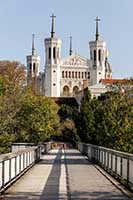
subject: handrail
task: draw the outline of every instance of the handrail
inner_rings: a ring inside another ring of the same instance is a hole
[[[128,153],[124,152],[118,151],[111,149],[103,147],[90,144],[80,143],[79,144],[78,142],[77,147],[81,153],[85,154],[88,158],[90,160],[101,166],[103,168],[109,173],[132,190],[133,190],[133,154]]]
[[[27,148],[24,150],[23,150],[16,152],[0,155],[0,192],[2,192],[4,190],[13,182],[30,168],[38,161],[40,160],[41,146],[36,146],[38,147],[33,147]]]
[[[38,148],[36,147],[29,147],[29,148],[22,150],[16,151],[18,152],[13,152],[5,154],[1,154],[0,157],[0,162],[4,160],[7,160],[15,157],[24,153],[25,152],[29,152],[29,150],[34,150]]]

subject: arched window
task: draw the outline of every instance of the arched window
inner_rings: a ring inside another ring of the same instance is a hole
[[[79,91],[79,90],[78,86],[74,86],[73,89],[73,93],[74,95],[78,93]]]
[[[34,74],[36,70],[36,65],[37,64],[33,63],[33,70]]]
[[[101,60],[101,50],[99,49],[98,54],[98,58],[100,62]]]
[[[71,71],[69,71],[69,78],[71,78]]]
[[[64,78],[64,71],[62,71],[62,78]]]
[[[29,67],[29,71],[31,74],[32,68],[32,64],[30,62]]]
[[[69,88],[66,84],[63,88],[63,96],[70,96]]]
[[[77,78],[77,72],[75,72],[75,78]]]
[[[92,52],[91,50],[90,55],[91,61],[92,59]]]
[[[72,78],[74,78],[74,71],[72,71]]]
[[[84,78],[84,72],[82,72],[82,78]]]
[[[49,56],[48,56],[50,60],[51,58],[51,48],[49,46]]]
[[[53,58],[56,59],[56,47],[54,47],[53,50]]]
[[[96,61],[96,50],[94,50],[94,61]]]
[[[57,53],[57,57],[59,60],[59,49],[58,47]]]
[[[85,78],[87,78],[87,72],[85,72]]]
[[[65,73],[65,78],[67,78],[67,70]]]
[[[88,72],[88,79],[90,79],[90,72]]]
[[[80,72],[78,72],[78,76],[80,79]]]

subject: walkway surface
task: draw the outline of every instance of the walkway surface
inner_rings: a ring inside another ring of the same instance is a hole
[[[118,189],[103,175],[90,163],[76,150],[72,149],[65,150],[61,149],[59,150],[51,150],[48,154],[43,156],[41,161],[37,164],[31,169],[23,176],[12,186],[8,189],[2,199],[7,200],[67,200],[71,199],[80,200],[95,200],[127,200],[128,198],[122,194],[120,190]]]

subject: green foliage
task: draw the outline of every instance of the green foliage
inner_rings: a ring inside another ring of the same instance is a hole
[[[24,68],[21,64],[17,62],[4,61],[0,63],[0,68],[1,66],[0,73],[0,153],[4,153],[9,152],[11,143],[14,142],[31,142],[40,143],[49,140],[52,135],[57,134],[59,129],[60,129],[60,125],[59,118],[57,114],[58,110],[58,106],[51,99],[46,97],[36,96],[32,93],[30,89],[24,86],[25,76]]]
[[[14,135],[6,133],[2,134],[0,134],[0,154],[2,154],[10,151],[11,144],[14,140]]]
[[[26,101],[22,102],[21,108],[17,115],[17,122],[16,126],[17,130],[17,136],[16,134],[17,140],[17,141],[32,142],[37,142],[35,143],[46,141],[50,139],[51,135],[55,133],[58,130],[59,126],[59,119],[57,115],[58,108],[57,106],[50,98],[38,96],[29,96],[24,100]],[[25,136],[26,134],[26,138]]]
[[[73,117],[73,108],[72,107],[65,104],[61,105],[61,106],[58,112],[58,113],[61,119],[61,121],[62,121],[68,118],[68,119],[72,119]]]
[[[112,148],[123,151],[132,152],[133,154],[133,99],[126,95],[122,95],[119,91],[115,92],[108,92],[100,97],[99,99],[91,99],[90,95],[88,91],[86,91],[83,99],[81,105],[81,117],[82,125],[81,123],[82,131],[82,136],[81,134],[82,141],[87,142],[98,145],[107,147]]]
[[[67,119],[63,121],[61,125],[62,135],[62,140],[66,142],[74,142],[79,141],[79,138],[77,134],[77,130],[76,130],[74,121],[67,118]]]
[[[2,76],[0,76],[0,96],[4,93],[5,89],[4,86],[4,82]]]
[[[59,117],[60,115],[60,120],[61,126],[60,135],[55,139],[61,140],[67,142],[72,142],[79,141],[80,139],[78,135],[79,118],[79,112],[77,108],[73,107],[63,104],[63,106],[62,104],[58,112]]]
[[[88,89],[86,89],[84,93],[84,97],[82,98],[80,111],[81,117],[81,132],[80,136],[83,142],[89,142],[93,144],[95,142],[94,139],[95,130],[94,125],[94,119],[93,104],[93,100],[91,99],[91,95]]]
[[[39,143],[53,139],[57,139],[69,142],[79,141],[81,137],[81,141],[116,149],[133,153],[133,110],[132,85],[132,80],[128,81],[129,85],[125,90],[124,96],[120,90],[109,92],[103,95],[98,99],[92,99],[89,91],[87,89],[82,100],[80,112],[74,107],[63,105],[59,108],[50,98],[39,96],[35,96],[31,90],[25,86],[25,73],[24,66],[17,62],[1,61],[0,64],[0,153],[4,153],[9,152],[11,143],[14,142],[30,142]]]

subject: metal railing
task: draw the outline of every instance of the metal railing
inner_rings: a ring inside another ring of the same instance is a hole
[[[106,170],[106,171],[132,190],[133,190],[133,154],[126,153],[124,152],[118,151],[111,149],[93,145],[90,144],[78,143],[77,146],[80,152],[84,154],[88,157],[88,159],[96,163]]]
[[[25,172],[30,168],[38,161],[40,160],[41,146],[36,146],[38,147],[34,147],[28,148],[24,150],[12,153],[11,153],[0,155],[0,192],[1,192],[13,182],[17,179]]]

